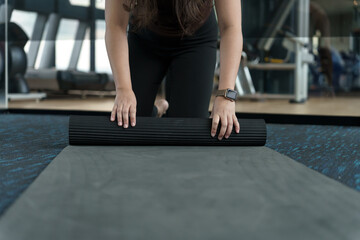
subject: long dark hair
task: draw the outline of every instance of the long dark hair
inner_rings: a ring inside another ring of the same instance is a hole
[[[198,24],[203,21],[207,13],[204,9],[210,9],[213,5],[213,0],[165,0],[168,1],[173,1],[174,8],[179,25],[184,35],[189,35],[193,34]],[[156,19],[158,12],[158,0],[127,0],[123,5],[124,9],[129,12],[131,12],[133,16],[132,23],[136,29],[148,26],[152,21]]]

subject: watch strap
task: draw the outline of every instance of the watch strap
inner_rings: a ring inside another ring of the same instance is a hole
[[[231,92],[235,92],[237,96],[237,92],[235,90],[229,89],[225,89],[223,90],[218,90],[216,96],[217,98],[217,96],[221,96],[231,101],[236,101],[236,96],[235,98],[231,97],[228,96],[228,93]]]
[[[225,90],[218,90],[216,94],[216,96],[221,96],[226,97],[227,89],[223,89]]]

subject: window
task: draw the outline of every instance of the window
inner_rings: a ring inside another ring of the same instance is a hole
[[[78,6],[89,7],[90,5],[90,0],[70,0],[70,4]]]
[[[31,39],[33,30],[36,19],[37,14],[32,12],[28,12],[16,10],[15,9],[12,13],[10,21],[15,23],[19,25],[25,32],[31,41]],[[25,47],[25,52],[28,53],[30,42],[29,40]]]
[[[96,8],[101,9],[105,9],[105,0],[97,0],[96,3]]]
[[[99,20],[97,21],[96,22],[96,69],[97,72],[102,72],[111,73],[111,69],[107,54],[105,42],[104,38],[105,34],[105,21],[103,20]]]
[[[79,24],[78,20],[62,19],[60,23],[59,29],[57,34],[56,47],[56,68],[59,69],[67,69],[69,64],[71,55],[73,48],[75,40],[76,31]]]

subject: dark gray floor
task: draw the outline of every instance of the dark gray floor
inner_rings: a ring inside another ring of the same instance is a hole
[[[353,190],[287,157],[265,147],[80,147],[68,146],[60,153],[16,202],[9,209],[0,220],[0,239],[12,240],[23,239],[205,239],[323,239],[360,239],[360,194]]]

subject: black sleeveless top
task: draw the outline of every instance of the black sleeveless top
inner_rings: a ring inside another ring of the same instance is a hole
[[[158,0],[158,16],[148,27],[150,30],[164,36],[182,36],[183,32],[177,18],[176,14],[173,0]],[[202,21],[198,22],[195,26],[193,26],[194,31],[201,27],[209,16],[211,12],[212,8],[210,7],[205,9],[203,9],[204,16]]]

